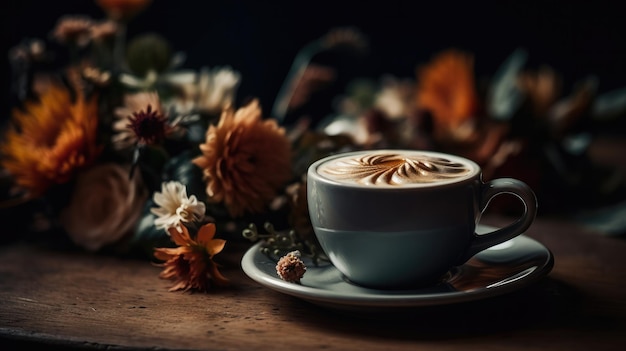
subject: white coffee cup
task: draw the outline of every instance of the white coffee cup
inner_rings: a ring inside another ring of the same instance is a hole
[[[527,230],[534,220],[537,210],[536,196],[528,185],[517,179],[503,178],[483,182],[481,169],[475,162],[455,155],[417,150],[366,150],[332,155],[317,161],[309,166],[307,176],[307,199],[312,225],[320,245],[332,263],[349,281],[362,286],[387,289],[418,287],[434,284],[452,268],[463,263],[480,251],[518,236]],[[509,225],[486,234],[476,235],[476,226],[492,198],[501,194],[512,194],[522,201],[524,210],[518,219]]]

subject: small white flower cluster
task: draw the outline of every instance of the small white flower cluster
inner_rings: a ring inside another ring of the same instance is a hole
[[[151,212],[159,217],[153,222],[158,229],[163,229],[167,232],[169,228],[174,227],[180,230],[181,222],[200,222],[204,218],[206,207],[204,203],[199,201],[194,194],[188,198],[186,187],[181,183],[177,181],[163,182],[161,192],[155,192],[153,196],[153,201],[160,207],[151,208]]]

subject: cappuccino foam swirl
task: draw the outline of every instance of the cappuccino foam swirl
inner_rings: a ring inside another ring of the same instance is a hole
[[[424,155],[405,155],[388,153],[339,158],[324,164],[319,168],[319,172],[332,179],[367,185],[402,185],[420,183],[429,183],[462,177],[471,172],[470,168],[464,164],[439,157],[432,157]]]

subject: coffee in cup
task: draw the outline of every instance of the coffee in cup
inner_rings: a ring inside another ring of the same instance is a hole
[[[311,222],[318,241],[334,266],[351,282],[368,287],[388,289],[419,287],[434,284],[452,268],[462,264],[478,252],[513,238],[527,230],[536,216],[537,204],[535,194],[529,186],[517,179],[503,178],[483,182],[481,168],[474,162],[459,156],[429,151],[388,149],[384,150],[366,150],[332,155],[314,162],[307,170],[307,198]],[[524,206],[524,211],[517,220],[507,226],[485,234],[476,234],[476,226],[492,198],[502,194],[510,194],[517,197]]]

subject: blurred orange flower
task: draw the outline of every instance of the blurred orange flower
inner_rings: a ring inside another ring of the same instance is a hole
[[[52,185],[65,183],[72,179],[76,171],[93,163],[101,149],[96,142],[96,136],[98,121],[97,97],[87,99],[81,94],[73,101],[68,90],[64,87],[53,84],[39,97],[39,101],[28,101],[22,110],[16,109],[13,114],[13,126],[7,130],[4,143],[0,147],[1,158],[0,163],[15,179],[16,183],[32,196],[42,196]]]
[[[217,126],[211,125],[206,134],[206,143],[199,145],[202,155],[194,159],[193,163],[202,169],[207,185],[206,190],[210,201],[224,203],[232,217],[242,216],[246,212],[260,212],[274,198],[278,189],[286,184],[291,177],[291,146],[284,129],[273,119],[262,120],[258,99],[252,102],[236,111],[232,107],[224,110]]]
[[[213,283],[218,286],[228,285],[228,280],[219,271],[217,265],[213,260],[214,256],[223,250],[226,241],[222,239],[214,239],[216,228],[214,223],[208,223],[200,228],[195,241],[190,236],[187,227],[181,226],[179,231],[175,226],[168,229],[171,238],[178,247],[174,248],[156,248],[154,254],[157,259],[165,261],[161,266],[165,268],[160,274],[160,278],[172,280],[175,282],[169,291],[186,290],[192,289],[204,292],[208,291]]]
[[[153,0],[96,0],[96,2],[111,18],[116,19],[127,19],[131,17],[145,9]]]
[[[473,57],[468,54],[453,50],[448,50],[439,54],[427,65],[418,68],[417,73],[418,84],[417,91],[417,104],[420,109],[426,110],[432,113],[435,137],[441,139],[450,139],[457,140],[466,138],[468,134],[467,127],[478,111],[479,103],[475,85],[473,69]]]

